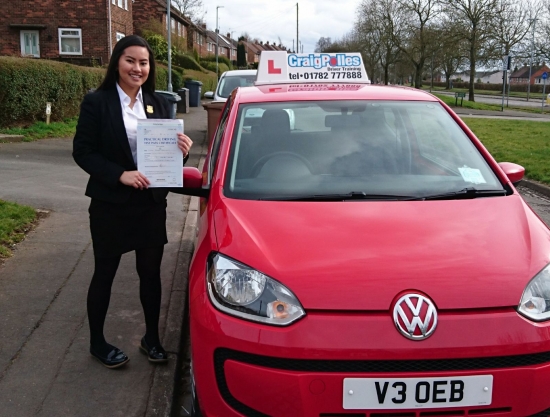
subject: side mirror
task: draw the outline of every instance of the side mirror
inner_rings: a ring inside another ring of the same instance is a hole
[[[207,198],[210,192],[209,188],[203,186],[203,177],[201,173],[197,168],[193,167],[183,167],[183,182],[184,186],[181,188],[170,188],[170,191],[179,194],[202,197]]]
[[[213,99],[214,97],[214,92],[210,91],[204,93],[204,98],[207,99]]]
[[[508,162],[500,162],[498,164],[507,176],[510,181],[515,185],[523,179],[525,172],[525,168],[517,164],[512,163]]]

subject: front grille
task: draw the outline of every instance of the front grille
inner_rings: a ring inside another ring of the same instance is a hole
[[[550,361],[550,352],[544,352],[535,354],[481,358],[414,360],[306,360],[271,357],[252,354],[222,348],[216,350],[214,354],[214,361],[217,384],[221,395],[228,405],[246,417],[271,417],[242,403],[231,395],[225,377],[224,366],[225,360],[232,360],[253,365],[274,369],[293,371],[330,373],[379,373],[457,371],[470,371],[474,370],[512,368],[544,364]],[[383,412],[361,413],[354,412],[346,413],[321,413],[319,417],[439,417],[499,415],[512,412],[512,408],[500,408],[498,409],[483,409],[441,412],[426,411],[410,412]],[[529,417],[550,417],[550,409],[547,409]]]
[[[550,352],[546,352],[524,355],[492,357],[452,359],[414,360],[307,360],[282,358],[263,356],[225,349],[217,349],[215,353],[215,363],[221,365],[226,360],[230,359],[249,364],[275,369],[294,371],[334,373],[332,372],[359,373],[384,373],[417,372],[458,371],[468,371],[484,369],[496,369],[521,367],[544,364],[550,361]]]

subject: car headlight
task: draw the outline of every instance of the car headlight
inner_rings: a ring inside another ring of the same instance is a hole
[[[519,312],[528,318],[535,321],[542,321],[550,319],[550,263],[530,281],[523,293],[518,309]]]
[[[220,310],[228,314],[242,318],[267,324],[285,326],[304,316],[305,312],[297,298],[290,290],[280,283],[258,271],[236,261],[216,253],[211,259],[208,266],[207,280],[208,292],[212,303]]]

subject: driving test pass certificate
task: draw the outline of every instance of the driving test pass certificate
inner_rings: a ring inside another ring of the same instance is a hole
[[[137,161],[138,169],[150,182],[149,187],[183,187],[183,154],[177,145],[177,132],[183,133],[184,129],[183,120],[179,119],[143,119],[138,121],[137,130]]]

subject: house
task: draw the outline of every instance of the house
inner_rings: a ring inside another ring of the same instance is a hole
[[[204,31],[172,6],[170,15],[171,39],[173,43],[183,49],[191,50],[196,49],[201,49],[204,39],[196,35],[201,33],[204,37]],[[167,23],[166,20],[167,11],[166,2],[161,0],[133,0],[133,9],[134,33],[138,34],[142,34],[143,30],[148,28],[152,22],[157,22],[164,29],[163,33],[166,34]]]
[[[245,45],[245,49],[247,58],[247,64],[252,65],[256,63],[259,63],[259,59],[262,49],[259,48],[260,45],[247,41],[243,41],[241,42]]]
[[[503,76],[503,71],[501,70],[491,70],[493,71],[488,71],[480,72],[476,73],[475,78],[475,83],[479,83],[502,84]]]
[[[0,1],[0,55],[6,55],[53,59],[78,64],[89,65],[93,63],[101,65],[108,62],[113,47],[119,39],[133,32],[132,0],[97,0],[75,1],[37,0],[27,0],[23,2]]]
[[[218,56],[223,56],[229,59],[231,54],[232,46],[231,42],[222,36],[220,35],[216,36],[216,32],[207,30],[207,50],[209,53],[209,55],[216,55],[216,45],[219,49]]]
[[[237,48],[238,44],[237,40],[231,38],[231,34],[229,33],[228,32],[226,36],[220,35],[229,46],[228,47],[228,58],[232,61],[236,61],[237,59]]]
[[[550,68],[544,64],[543,65],[533,66],[531,68],[531,77],[529,81],[530,66],[525,66],[513,72],[510,76],[510,84],[526,84],[529,82],[531,85],[536,84],[543,84],[542,74],[545,72],[550,72]]]

